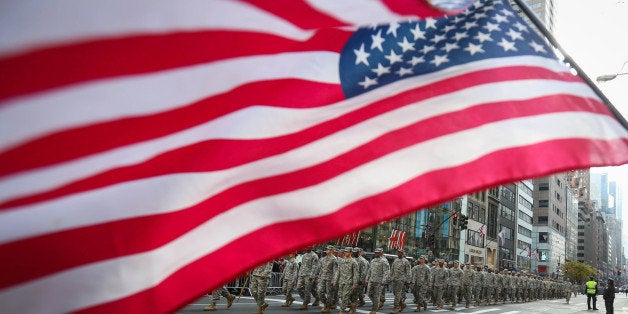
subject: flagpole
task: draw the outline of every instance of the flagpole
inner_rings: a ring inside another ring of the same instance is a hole
[[[513,0],[521,9],[525,14],[554,47],[560,51],[567,63],[576,70],[577,74],[592,88],[597,95],[605,104],[625,129],[628,129],[628,123],[622,115],[614,106],[610,101],[593,82],[578,65],[558,43],[551,33],[529,8],[520,0]]]

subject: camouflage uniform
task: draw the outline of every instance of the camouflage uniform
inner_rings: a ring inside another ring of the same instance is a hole
[[[320,260],[323,256],[323,252],[319,249],[320,250],[316,250],[317,257],[316,262],[313,268],[312,275],[311,294],[314,298],[314,303],[313,301],[312,306],[319,306],[320,302],[319,303],[320,298],[318,292],[318,285],[317,278],[319,277],[321,265]]]
[[[483,285],[484,277],[486,273],[481,267],[477,267],[474,275],[473,286],[474,288],[475,306],[479,306],[481,304],[483,296],[483,290],[484,292]]]
[[[257,267],[252,271],[250,278],[250,291],[256,302],[258,306],[258,309],[256,313],[262,313],[268,305],[265,301],[265,296],[267,289],[269,279],[271,275],[272,267],[273,263],[270,262]]]
[[[495,276],[494,301],[497,303],[501,300],[505,300],[503,298],[505,294],[507,289],[505,289],[504,280],[504,276],[497,270],[496,269]]]
[[[349,307],[351,308],[349,313],[354,313],[357,299],[352,298],[356,295],[352,292],[357,289],[359,278],[359,266],[357,262],[350,254],[353,250],[348,246],[345,250],[345,257],[338,264],[338,275],[336,280],[341,301],[340,309],[340,313],[344,313],[344,310]]]
[[[367,275],[367,279],[368,284],[367,293],[373,305],[371,314],[375,312],[380,308],[380,298],[382,290],[383,282],[387,281],[387,276],[389,272],[390,267],[388,261],[383,256],[379,256],[372,259],[369,266]],[[374,251],[378,254],[384,252],[380,247]]]
[[[310,249],[302,257],[298,280],[297,285],[297,290],[299,294],[303,301],[302,309],[307,309],[307,307],[310,302],[311,292],[314,276],[313,274],[317,263],[318,257],[315,252]]]
[[[517,278],[514,273],[515,272],[509,272],[508,279],[509,284],[510,300],[514,304],[517,300],[517,282],[518,282]]]
[[[292,254],[286,261],[283,272],[282,285],[282,290],[286,296],[286,300],[283,306],[287,307],[291,305],[294,300],[295,300],[292,295],[292,292],[294,288],[298,273],[298,263]]]
[[[430,268],[425,264],[426,258],[425,256],[421,256],[420,259],[419,264],[412,268],[412,282],[414,294],[417,301],[418,306],[416,310],[419,313],[422,306],[425,310],[427,310],[427,302],[426,295],[427,289],[430,283]]]
[[[403,310],[406,306],[405,304],[406,286],[408,286],[412,278],[411,273],[411,267],[410,263],[403,255],[404,252],[403,249],[398,249],[398,258],[394,260],[392,264],[390,274],[391,272],[390,279],[392,282],[393,288],[394,300],[393,311],[390,313],[397,313],[398,310]]]
[[[360,247],[359,251],[358,262],[360,265],[360,285],[358,288],[358,296],[359,302],[358,306],[363,306],[365,303],[364,298],[365,300],[365,288],[367,284],[366,278],[368,273],[369,266],[369,262],[362,255],[363,250]]]
[[[449,269],[449,281],[450,289],[449,287],[451,302],[451,310],[454,310],[458,300],[458,292],[462,284],[463,278],[463,271],[459,267],[459,262],[454,260],[453,267]]]
[[[493,292],[495,289],[496,284],[495,279],[496,278],[494,273],[493,273],[491,269],[486,269],[488,270],[484,273],[483,280],[483,287],[484,291],[483,296],[485,299],[487,305],[491,304],[491,302],[493,299]]]
[[[468,263],[463,271],[462,288],[464,297],[466,302],[465,307],[469,308],[470,304],[472,301],[472,294],[475,283],[474,281],[475,277],[475,271],[470,267],[472,266]]]
[[[329,312],[333,301],[333,287],[332,282],[335,278],[337,274],[338,269],[337,258],[333,254],[333,247],[328,245],[327,250],[327,255],[323,257],[319,260],[320,264],[320,269],[318,279],[318,294],[320,299],[323,303],[323,313]]]
[[[235,295],[229,293],[229,292],[224,286],[220,288],[213,291],[212,290],[211,297],[211,304],[204,308],[203,310],[206,311],[214,311],[218,308],[216,308],[216,303],[220,298],[221,295],[227,299],[227,308],[230,308],[235,298]]]
[[[439,267],[433,269],[432,276],[432,280],[431,284],[436,294],[436,304],[438,309],[443,309],[443,293],[447,284],[449,280],[449,272],[444,266],[444,261],[440,259],[439,263]]]

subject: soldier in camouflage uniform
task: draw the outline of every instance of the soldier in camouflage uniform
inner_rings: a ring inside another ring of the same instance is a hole
[[[334,246],[326,246],[326,255],[319,260],[320,264],[320,270],[318,278],[318,288],[317,292],[321,301],[323,302],[323,306],[322,313],[329,313],[333,299],[333,288],[332,281],[335,280],[335,277],[338,270],[337,259],[333,254]]]
[[[449,280],[449,274],[448,270],[444,267],[445,261],[441,259],[438,267],[433,269],[432,276],[432,280],[431,285],[436,294],[436,305],[437,309],[443,309],[443,293]]]
[[[211,304],[204,308],[202,309],[205,311],[213,311],[217,310],[216,303],[220,298],[221,295],[227,299],[227,308],[231,307],[235,298],[235,295],[229,293],[229,292],[224,286],[220,288],[213,291],[212,290],[211,297]]]
[[[458,292],[462,283],[463,277],[463,272],[459,266],[458,260],[454,261],[452,266],[449,270],[449,292],[451,304],[450,310],[455,310],[457,302],[458,296]]]
[[[493,269],[488,268],[484,274],[483,279],[483,288],[484,292],[483,295],[485,299],[486,303],[486,305],[490,305],[494,299],[493,296],[493,290],[494,292],[496,286],[495,275],[492,270]]]
[[[317,278],[319,277],[321,264],[320,259],[324,256],[323,252],[319,249],[317,249],[316,252],[318,259],[317,257],[316,263],[313,269],[312,275],[313,275],[311,287],[312,287],[311,291],[311,295],[314,297],[314,301],[311,305],[315,307],[319,306],[320,302],[320,297],[318,293],[318,285]]]
[[[336,282],[332,287],[332,291],[331,302],[332,304],[330,309],[336,309],[338,302],[339,298],[338,285]],[[341,248],[335,248],[334,251],[334,257],[335,255],[337,265],[339,265],[339,263],[343,261],[344,257],[344,250]],[[337,273],[336,275],[334,278],[337,278]]]
[[[483,296],[482,294],[483,292],[483,283],[485,272],[484,272],[482,267],[480,266],[476,266],[475,273],[474,272],[473,282],[474,300],[475,300],[474,304],[475,306],[479,306],[481,304]]]
[[[503,297],[505,295],[504,278],[503,274],[499,270],[495,270],[495,280],[494,297],[494,301],[496,305]]]
[[[474,289],[475,281],[475,277],[476,273],[472,268],[470,263],[466,263],[465,268],[463,271],[462,287],[464,299],[466,300],[465,308],[469,308],[472,301],[472,296]]]
[[[358,301],[359,299],[358,307],[365,306],[365,291],[367,284],[366,278],[368,273],[369,263],[363,256],[363,251],[360,247],[357,260],[360,265],[360,275],[361,273],[360,281],[360,285],[358,288]]]
[[[509,289],[510,295],[509,299],[512,303],[516,303],[517,299],[517,285],[518,281],[515,275],[514,271],[509,271],[508,274]]]
[[[569,304],[571,297],[572,291],[572,287],[570,283],[566,281],[563,281],[562,285],[563,287],[563,293],[566,299],[566,303]]]
[[[250,275],[250,291],[258,306],[257,311],[253,314],[262,314],[268,305],[265,301],[265,296],[267,289],[269,278],[270,278],[273,264],[272,262],[268,262],[255,268]]]
[[[392,283],[393,287],[394,301],[393,309],[391,313],[396,313],[406,307],[405,301],[406,287],[409,286],[412,277],[411,274],[411,266],[409,261],[405,258],[403,249],[398,249],[397,254],[398,258],[393,261],[390,272],[390,279]]]
[[[317,263],[318,257],[315,252],[313,252],[311,247],[306,249],[306,253],[302,256],[297,285],[297,290],[299,294],[303,301],[303,303],[300,309],[304,310],[308,308],[308,304],[310,303],[311,293],[313,281],[315,277],[314,275],[315,267]]]
[[[349,313],[355,313],[357,303],[357,299],[354,299],[355,293],[353,292],[357,289],[359,280],[359,266],[356,260],[352,256],[352,250],[351,246],[344,249],[345,257],[338,263],[338,275],[336,281],[338,287],[339,295],[341,302],[339,313],[345,313],[345,309],[350,308]]]
[[[518,272],[515,276],[516,280],[516,298],[517,302],[523,302],[523,295],[524,285],[525,287],[524,281],[521,275],[522,274]]]
[[[282,307],[289,307],[295,299],[293,298],[292,294],[297,278],[299,265],[295,258],[296,253],[290,253],[286,260],[285,265],[283,270],[282,283],[282,290],[286,296],[286,300]]]
[[[422,306],[426,312],[427,308],[427,302],[426,295],[427,289],[430,283],[430,268],[426,264],[426,256],[422,255],[419,259],[418,264],[412,270],[412,281],[413,289],[418,306],[415,312],[420,312]]]
[[[387,279],[386,277],[389,272],[390,267],[388,262],[383,256],[383,251],[380,247],[375,250],[375,257],[371,261],[369,266],[366,280],[368,283],[367,293],[373,305],[372,306],[371,314],[375,314],[380,308],[380,298],[383,284]]]

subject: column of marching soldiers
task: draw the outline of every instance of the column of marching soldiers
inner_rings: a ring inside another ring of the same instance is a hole
[[[438,309],[443,309],[447,303],[450,310],[455,310],[457,305],[464,303],[465,307],[487,305],[510,302],[515,303],[547,299],[565,298],[568,304],[572,293],[577,294],[580,289],[578,285],[565,281],[554,280],[531,274],[505,270],[496,272],[490,267],[467,264],[461,265],[457,260],[447,264],[443,259],[438,259],[429,264],[426,256],[420,256],[413,267],[410,262],[404,255],[404,249],[397,249],[397,256],[391,264],[384,256],[381,247],[375,250],[373,259],[369,261],[363,257],[363,249],[348,247],[340,249],[327,245],[325,253],[308,248],[298,264],[295,253],[290,254],[283,260],[282,291],[287,297],[282,307],[290,307],[295,300],[292,294],[296,291],[303,301],[298,310],[308,310],[309,306],[316,307],[322,306],[320,312],[325,313],[338,309],[340,313],[355,313],[356,309],[365,305],[365,295],[372,301],[371,313],[375,313],[384,306],[386,289],[391,285],[394,297],[392,313],[402,312],[407,306],[406,293],[411,292],[414,298],[412,303],[416,305],[415,312],[426,311],[429,302]],[[273,263],[269,262],[256,268],[250,272],[250,291],[258,306],[257,311],[253,314],[262,314],[269,304],[264,301]],[[224,287],[212,292],[212,302],[203,310],[211,311],[216,310],[216,302],[222,294],[227,300],[227,308],[232,305],[235,295],[231,294]]]

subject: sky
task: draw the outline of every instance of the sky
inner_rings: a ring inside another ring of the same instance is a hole
[[[595,83],[597,76],[607,74],[615,74],[619,72],[628,72],[628,28],[628,0],[555,0],[556,10],[556,25],[554,33],[560,45],[574,60]],[[624,117],[628,119],[628,74],[610,81],[596,84],[599,88]],[[624,236],[628,236],[628,165],[615,167],[597,168],[592,169],[593,172],[607,172],[610,180],[615,181],[622,185],[623,203]],[[623,63],[627,64],[621,70]]]

